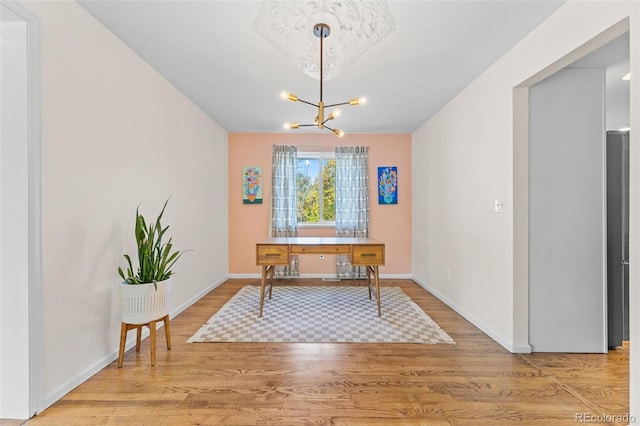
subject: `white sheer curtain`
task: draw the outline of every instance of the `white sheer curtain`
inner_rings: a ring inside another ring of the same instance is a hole
[[[282,146],[274,145],[272,152],[272,178],[270,236],[275,237],[292,237],[297,236],[297,187],[296,180],[297,158],[297,148],[293,146]],[[275,275],[279,277],[294,277],[299,275],[298,256],[293,256],[290,265],[275,268]]]
[[[364,238],[369,236],[369,198],[368,147],[336,147],[335,153],[336,159],[336,237],[360,237]],[[337,277],[342,278],[366,278],[366,267],[353,267],[349,262],[347,256],[339,255],[337,259]]]

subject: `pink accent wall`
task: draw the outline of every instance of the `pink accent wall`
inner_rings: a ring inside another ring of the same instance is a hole
[[[260,274],[260,268],[255,263],[255,244],[268,236],[268,228],[271,188],[271,154],[273,145],[294,145],[300,147],[328,147],[332,150],[337,146],[369,146],[370,192],[370,236],[385,243],[386,265],[380,268],[380,274],[411,274],[411,191],[411,134],[350,134],[341,139],[331,134],[229,133],[228,159],[229,181],[229,274]],[[263,203],[259,205],[246,205],[242,203],[242,169],[247,166],[261,166],[263,170]],[[398,166],[398,205],[379,205],[377,193],[377,169],[382,166]],[[330,255],[321,260],[319,255],[305,255],[300,257],[300,274],[335,274],[335,257]],[[308,228],[299,230],[299,236],[334,236],[334,228]]]

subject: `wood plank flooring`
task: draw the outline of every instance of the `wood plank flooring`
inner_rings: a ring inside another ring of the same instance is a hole
[[[296,425],[300,424],[353,425],[467,425],[534,424],[557,425],[576,424],[577,416],[625,415],[628,411],[628,347],[623,347],[606,354],[511,354],[411,280],[382,280],[383,286],[399,286],[439,324],[456,341],[456,345],[384,344],[334,344],[184,343],[197,329],[244,285],[259,285],[259,279],[237,279],[226,282],[171,321],[173,350],[167,351],[163,339],[158,338],[156,367],[149,366],[149,339],[143,341],[141,351],[130,350],[125,356],[123,368],[117,369],[116,361],[24,425]],[[300,285],[328,285],[320,280],[297,280]],[[337,285],[355,285],[347,281]]]

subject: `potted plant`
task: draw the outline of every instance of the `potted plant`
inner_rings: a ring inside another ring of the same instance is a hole
[[[150,331],[151,365],[155,365],[156,322],[164,321],[167,349],[171,348],[169,321],[170,300],[172,267],[184,252],[172,251],[172,239],[170,238],[165,242],[163,238],[169,227],[162,227],[161,220],[168,202],[167,200],[155,222],[147,224],[144,218],[139,212],[139,205],[136,211],[135,233],[138,255],[138,266],[135,272],[129,254],[124,255],[127,262],[127,268],[126,275],[120,266],[117,270],[123,281],[120,287],[122,315],[121,331],[118,363],[118,367],[122,367],[127,332],[132,329],[137,329],[136,351],[140,351],[141,331],[143,326],[147,326]]]
[[[165,240],[165,234],[170,226],[162,227],[161,220],[169,200],[168,198],[155,222],[147,224],[144,217],[139,213],[139,205],[136,210],[135,237],[137,245],[138,264],[135,273],[131,258],[128,254],[124,254],[127,264],[126,274],[120,266],[118,269],[119,276],[124,280],[121,286],[122,316],[122,322],[129,324],[145,324],[168,315],[170,307],[170,299],[172,267],[185,252],[173,251],[172,239]]]

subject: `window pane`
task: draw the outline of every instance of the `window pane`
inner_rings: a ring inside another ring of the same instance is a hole
[[[296,174],[298,193],[298,219],[299,223],[335,222],[335,158],[323,158],[312,154],[307,157],[298,157]]]
[[[298,222],[319,222],[319,197],[318,176],[320,168],[320,160],[311,158],[298,158],[297,165],[298,208]]]
[[[335,159],[327,159],[323,161],[323,219],[323,220],[333,222],[335,221],[335,178],[336,164]]]

